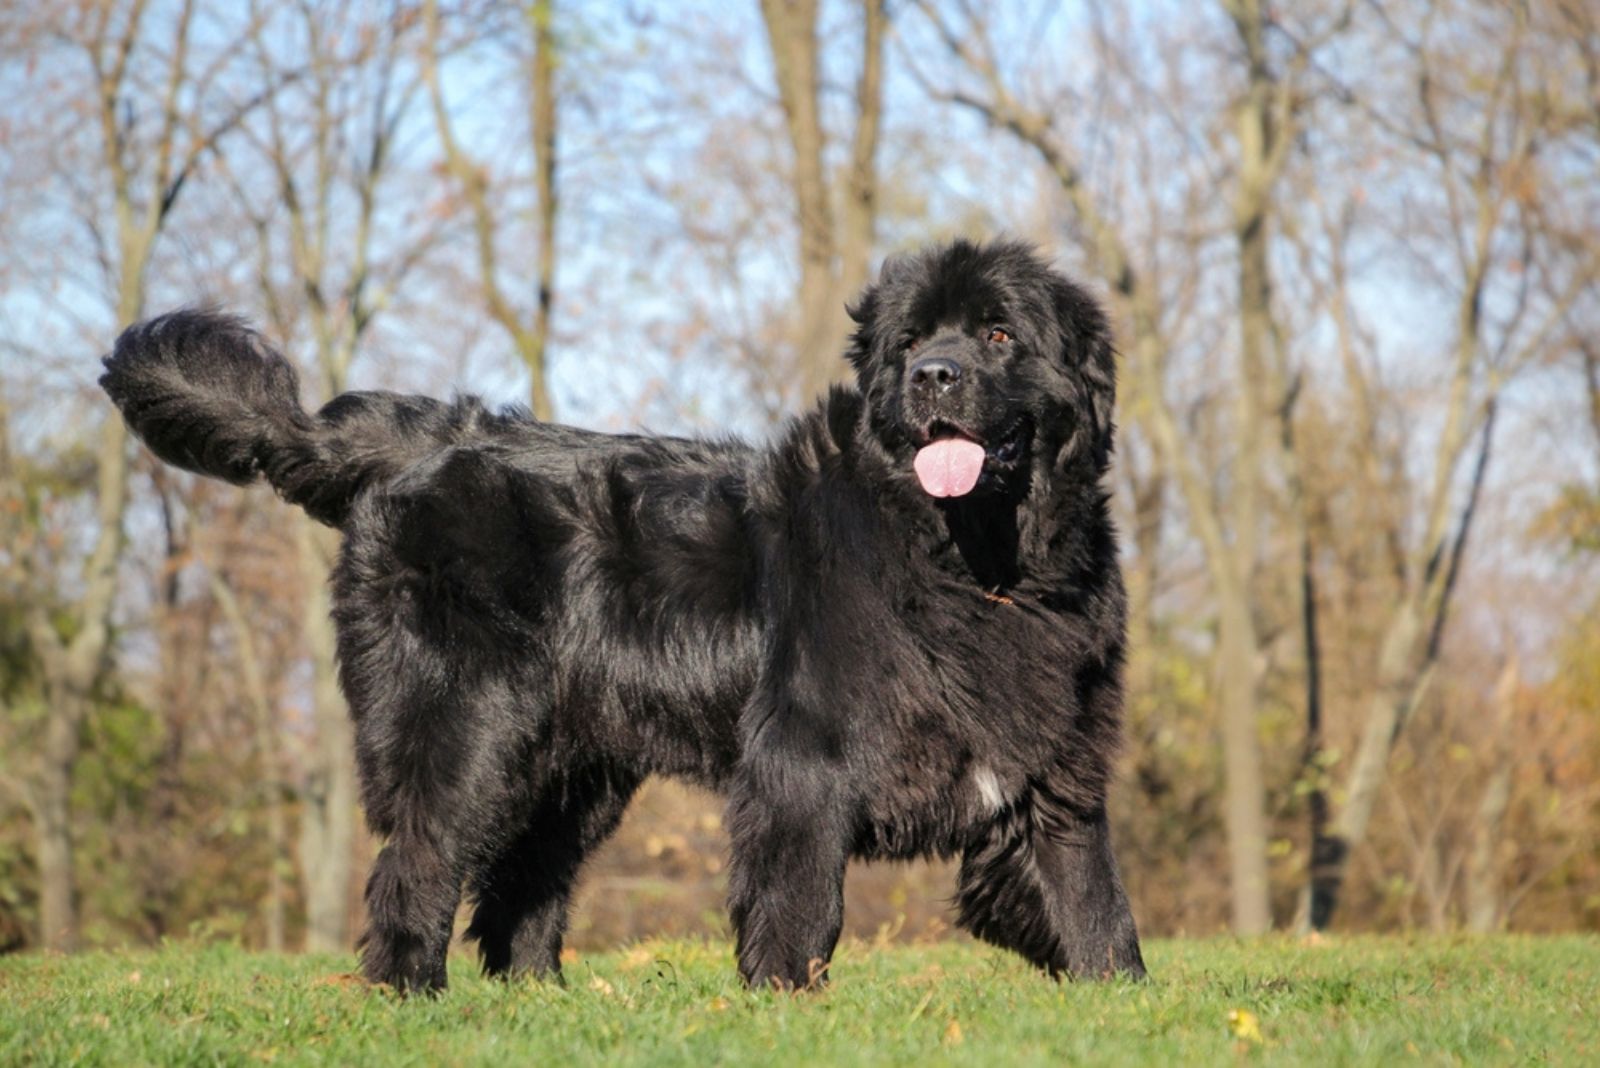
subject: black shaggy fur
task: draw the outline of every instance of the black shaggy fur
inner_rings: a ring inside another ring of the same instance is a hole
[[[442,988],[453,915],[464,887],[476,903],[470,931],[491,974],[556,973],[571,889],[585,857],[611,833],[645,775],[676,775],[726,793],[732,843],[730,897],[740,972],[749,983],[804,987],[822,980],[840,930],[846,860],[960,854],[959,924],[1058,975],[1143,974],[1137,936],[1109,843],[1104,805],[1120,718],[1125,602],[1103,480],[1112,446],[1113,358],[1106,323],[1092,299],[1021,245],[961,243],[891,261],[851,311],[859,325],[850,350],[859,388],[837,388],[769,445],[599,434],[536,422],[523,413],[379,392],[345,393],[313,415],[300,410],[292,368],[237,319],[182,311],[130,329],[118,341],[102,382],[132,427],[164,461],[241,484],[259,477],[345,536],[333,583],[342,680],[352,710],[366,819],[387,840],[371,874],[362,961],[367,977],[409,990]],[[979,441],[987,456],[975,490],[938,500],[918,486],[912,457],[929,439],[955,434]]]

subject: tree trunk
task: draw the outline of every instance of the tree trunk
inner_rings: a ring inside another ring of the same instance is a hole
[[[1238,934],[1259,934],[1271,929],[1271,917],[1266,858],[1265,791],[1257,726],[1256,658],[1259,644],[1253,619],[1251,590],[1257,563],[1257,534],[1264,477],[1266,390],[1286,390],[1287,384],[1275,363],[1270,374],[1268,354],[1279,334],[1272,306],[1272,280],[1267,246],[1276,186],[1293,132],[1289,127],[1292,114],[1282,104],[1287,86],[1269,66],[1264,39],[1264,15],[1259,0],[1224,0],[1245,50],[1248,88],[1236,114],[1239,173],[1232,207],[1238,258],[1238,313],[1240,337],[1240,379],[1236,387],[1235,476],[1230,505],[1233,538],[1223,549],[1228,582],[1218,584],[1221,618],[1221,661],[1229,839],[1233,885],[1234,928]]]
[[[1493,769],[1479,805],[1467,867],[1465,891],[1466,897],[1466,928],[1474,933],[1493,933],[1501,928],[1504,914],[1500,884],[1501,872],[1495,856],[1500,838],[1500,828],[1509,805],[1512,768],[1508,762],[1502,762]]]
[[[287,863],[288,827],[279,773],[269,772],[266,818],[270,861],[265,916],[264,945],[270,952],[282,953],[287,947],[287,892],[285,870]]]
[[[38,646],[49,702],[45,749],[31,792],[41,882],[41,942],[48,948],[69,952],[78,946],[79,930],[70,801],[73,773],[80,750],[81,734],[94,706],[94,689],[110,645],[110,614],[115,600],[117,563],[123,543],[122,524],[127,488],[126,430],[120,418],[110,417],[104,423],[98,457],[97,540],[85,568],[85,589],[80,601],[76,635],[63,646],[50,622],[38,618],[31,627],[33,642]],[[130,321],[136,315],[142,289],[142,269],[130,281],[125,278],[118,311]]]
[[[557,258],[556,229],[558,206],[557,167],[557,118],[555,71],[557,64],[556,44],[552,28],[554,0],[539,0],[528,7],[529,16],[533,22],[534,54],[532,77],[532,134],[534,142],[538,207],[538,290],[536,312],[529,342],[521,353],[530,375],[530,405],[536,417],[546,422],[554,418],[547,386],[547,355],[553,309]]]
[[[863,36],[863,63],[856,91],[857,115],[841,215],[839,279],[836,313],[842,314],[841,329],[849,331],[848,317],[842,315],[846,302],[854,299],[867,282],[872,252],[875,245],[878,207],[878,187],[876,159],[882,113],[882,87],[884,40],[888,19],[885,0],[862,0]],[[838,373],[837,363],[829,373]]]
[[[1308,786],[1309,849],[1308,876],[1295,921],[1295,929],[1301,934],[1326,926],[1327,914],[1316,909],[1326,909],[1328,880],[1337,873],[1338,858],[1329,847],[1331,840],[1328,831],[1330,812],[1326,787],[1324,736],[1322,716],[1321,656],[1313,548],[1309,527],[1309,517],[1304,514],[1303,488],[1297,476],[1294,482],[1297,534],[1300,544],[1300,568],[1299,599],[1302,644],[1305,657],[1306,733],[1300,774]]]
[[[1420,633],[1419,606],[1412,600],[1403,605],[1386,633],[1379,660],[1375,692],[1371,700],[1346,789],[1346,801],[1334,822],[1333,834],[1343,853],[1363,841],[1379,789],[1386,777],[1388,756],[1411,700],[1411,695],[1419,689],[1420,675],[1412,673],[1411,663]],[[1334,903],[1330,900],[1327,910],[1331,913]]]
[[[762,0],[762,7],[792,154],[791,186],[795,196],[800,274],[799,295],[800,326],[797,359],[798,378],[807,400],[831,380],[836,332],[842,328],[842,315],[835,316],[834,220],[823,162],[824,141],[818,96],[816,0]]]
[[[268,887],[264,908],[265,944],[270,951],[281,952],[286,948],[286,896],[283,876],[287,857],[287,825],[277,724],[250,625],[232,589],[216,569],[207,565],[210,590],[233,634],[246,693],[252,708],[260,776],[262,781],[269,854]]]
[[[881,120],[883,49],[888,16],[883,0],[862,0],[863,64],[857,86],[857,112],[838,233],[824,161],[826,140],[821,121],[818,71],[817,0],[762,0],[761,5],[792,154],[791,187],[795,197],[800,275],[798,298],[800,320],[795,377],[805,402],[845,375],[844,345],[851,326],[845,306],[866,281],[875,232],[877,205],[876,154]]]
[[[73,771],[79,751],[80,731],[90,712],[86,701],[66,693],[52,692],[49,706],[44,755],[28,795],[34,824],[40,887],[40,941],[46,949],[62,952],[76,951],[79,943],[79,923],[70,799]]]
[[[305,635],[313,666],[313,708],[314,742],[308,757],[301,821],[301,864],[307,915],[306,949],[312,951],[344,951],[350,944],[350,891],[353,872],[356,808],[353,732],[337,678],[327,578],[332,557],[330,533],[301,518],[300,539],[302,574],[307,585]]]
[[[1271,917],[1266,858],[1267,833],[1263,802],[1264,790],[1257,722],[1256,679],[1256,641],[1247,597],[1243,589],[1219,589],[1220,612],[1219,665],[1226,781],[1225,813],[1230,861],[1233,930],[1240,935],[1258,935],[1271,929]]]
[[[1514,652],[1503,669],[1495,691],[1495,718],[1491,736],[1492,766],[1477,811],[1465,873],[1466,928],[1477,933],[1490,933],[1500,928],[1504,914],[1501,889],[1501,871],[1496,855],[1501,839],[1501,828],[1510,802],[1513,764],[1509,735],[1515,719],[1516,698],[1520,683],[1520,664]]]

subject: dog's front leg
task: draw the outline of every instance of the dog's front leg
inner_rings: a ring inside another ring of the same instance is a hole
[[[731,845],[730,912],[736,932],[740,974],[750,986],[804,989],[823,985],[842,924],[844,873],[850,845],[850,829],[839,789],[840,780],[831,764],[769,751],[763,759],[747,760],[731,793],[729,811]]]
[[[1015,950],[1055,976],[1102,978],[1118,974],[1141,978],[1145,972],[1133,917],[1113,856],[1105,812],[1101,805],[1082,810],[1040,788],[1014,809],[998,817],[985,835],[966,850],[961,867],[957,899],[959,924],[986,941]]]

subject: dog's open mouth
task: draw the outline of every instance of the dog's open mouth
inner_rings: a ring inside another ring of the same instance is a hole
[[[964,429],[936,420],[926,431],[927,442],[916,453],[913,466],[921,486],[929,495],[941,498],[966,496],[977,486],[987,462],[1006,469],[1019,461],[1023,451],[1026,426],[1021,422],[1004,434],[990,447]]]

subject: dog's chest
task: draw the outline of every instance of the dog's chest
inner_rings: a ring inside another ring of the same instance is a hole
[[[856,629],[850,653],[824,682],[847,724],[850,754],[870,831],[867,852],[886,857],[957,848],[967,828],[987,822],[1013,804],[1031,781],[1071,749],[1080,700],[1076,678],[1081,659],[1071,623],[1039,612],[1037,607],[991,600],[974,591],[960,599],[930,597],[923,604],[902,604],[892,618],[881,617]]]

